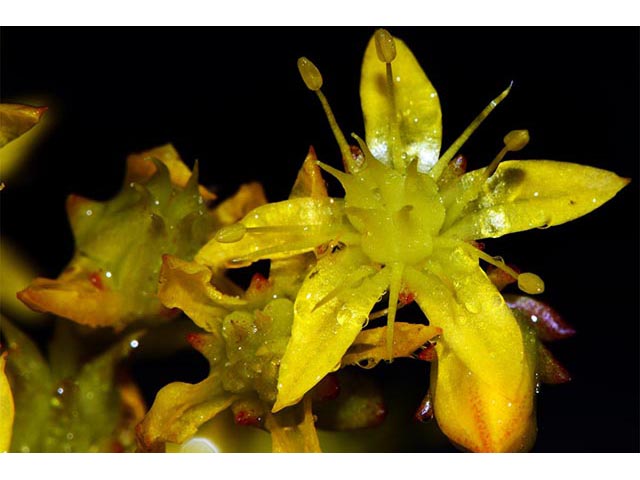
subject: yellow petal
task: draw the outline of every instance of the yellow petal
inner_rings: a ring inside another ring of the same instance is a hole
[[[185,261],[166,254],[163,258],[163,264],[160,274],[158,296],[163,305],[169,308],[178,308],[185,312],[198,326],[210,332],[218,331],[224,316],[228,314],[231,309],[239,307],[246,306],[247,302],[237,297],[226,295],[215,288],[211,283],[212,273],[208,267],[192,262]]]
[[[443,341],[436,346],[438,360],[432,364],[431,377],[431,388],[435,415],[439,426],[449,439],[465,449],[477,452],[519,452],[529,450],[534,442],[536,434],[534,399],[535,377],[535,354],[533,348],[528,348],[525,357],[525,367],[520,378],[514,380],[516,387],[509,396],[485,382],[474,373],[463,363],[452,349]],[[515,353],[513,361],[518,363],[522,360],[519,355]]]
[[[199,251],[195,258],[197,262],[214,267],[214,269],[240,267],[265,258],[283,258],[313,250],[316,247],[330,240],[336,233],[336,228],[342,220],[343,202],[338,200],[303,197],[275,203],[270,203],[257,208],[248,214],[240,223],[248,230],[242,238],[232,243],[223,243],[214,238]],[[269,230],[253,231],[250,229],[263,227]]]
[[[418,158],[418,171],[428,172],[438,160],[441,143],[441,111],[437,93],[410,50],[401,40],[395,39],[397,56],[391,64],[394,78],[393,84],[395,100],[402,150],[407,156],[404,161],[408,164],[414,158]],[[392,109],[386,83],[386,65],[377,58],[375,38],[371,38],[364,56],[360,87],[360,93],[365,123],[366,141],[373,155],[383,163],[391,164],[392,160],[389,156],[392,135],[390,131],[391,120],[396,116]]]
[[[387,326],[364,330],[360,332],[342,360],[342,366],[361,364],[363,362],[367,362],[366,367],[369,368],[388,358],[387,347]],[[394,325],[393,348],[393,358],[409,357],[429,340],[443,332],[437,327],[418,324],[411,324],[397,321]]]
[[[169,171],[171,181],[174,185],[185,187],[191,177],[192,173],[182,159],[171,143],[142,152],[129,155],[127,159],[127,175],[125,183],[134,182],[139,183],[150,178],[155,173],[157,169],[153,162],[153,158],[159,160],[166,165]],[[217,196],[203,186],[199,185],[199,192],[205,200],[213,200]]]
[[[376,273],[374,267],[361,267],[368,264],[366,257],[356,249],[351,249],[347,248],[321,258],[302,284],[294,305],[294,318],[291,337],[281,363],[278,381],[278,395],[273,411],[277,411],[295,403],[328,373],[339,368],[341,359],[360,331],[371,310],[389,285],[389,273],[387,268]]]
[[[507,161],[500,164],[494,175],[490,178],[477,199],[466,207],[459,218],[442,235],[467,240],[499,237],[505,234],[546,226],[558,225],[580,217],[599,207],[610,199],[628,183],[630,179],[622,178],[611,172],[597,168],[570,163],[542,160],[530,160],[526,161]],[[473,179],[479,178],[477,170],[462,177]],[[460,184],[467,186],[474,182],[467,182],[462,178]]]
[[[220,378],[216,376],[211,376],[196,385],[180,382],[175,382],[165,386],[158,393],[151,409],[137,428],[139,442],[145,451],[164,451],[164,442],[182,443],[197,432],[198,427],[231,405],[235,399],[233,395],[226,393],[222,390]]]
[[[432,325],[442,328],[443,332],[437,346],[439,369],[436,375],[436,417],[443,431],[454,441],[471,450],[508,450],[525,443],[524,436],[530,430],[533,417],[534,378],[535,364],[530,355],[532,339],[524,335],[504,300],[474,259],[460,249],[439,251],[427,268],[429,272],[419,272],[411,267],[406,270],[405,279],[408,288],[416,294],[416,299]],[[472,409],[482,412],[483,422],[477,420],[478,415]]]
[[[268,413],[265,425],[271,434],[272,442],[272,451],[275,453],[318,453],[321,451],[311,408],[311,398],[306,398],[303,403],[302,408],[302,421],[298,423],[292,418],[296,412],[283,412],[279,414],[274,414]]]
[[[3,352],[0,356],[0,419],[2,419],[0,423],[0,453],[6,452],[10,449],[11,442],[15,409],[11,388],[5,372],[6,358],[7,352]]]

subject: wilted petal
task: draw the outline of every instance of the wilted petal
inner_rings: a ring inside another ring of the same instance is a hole
[[[212,272],[208,267],[192,262],[185,261],[167,254],[163,258],[163,264],[160,274],[158,297],[167,308],[178,308],[185,312],[198,326],[210,332],[218,331],[224,317],[231,309],[246,306],[247,302],[237,297],[226,295],[215,288],[212,284]]]
[[[438,160],[441,143],[441,111],[437,93],[410,50],[402,40],[395,38],[396,57],[391,64],[393,71],[393,84],[396,108],[393,112],[387,86],[386,64],[379,60],[376,50],[375,36],[369,42],[364,57],[361,76],[360,93],[365,123],[366,142],[372,153],[379,161],[391,165],[392,160],[389,155],[393,134],[391,130],[392,119],[398,117],[400,140],[396,145],[404,149],[396,154],[406,153],[405,166],[414,159],[418,158],[418,171],[428,172]]]
[[[451,226],[443,230],[443,235],[464,240],[473,240],[499,237],[506,234],[536,228],[559,225],[582,216],[596,209],[609,200],[621,189],[629,183],[629,179],[622,178],[611,172],[583,165],[545,160],[504,161],[483,187],[477,199],[466,206],[460,217],[454,220]],[[459,185],[464,191],[465,185],[470,185],[480,178],[479,170],[462,176]],[[449,225],[451,219],[447,218],[445,224]]]
[[[273,412],[295,403],[328,373],[339,368],[341,359],[360,331],[374,305],[381,297],[389,285],[389,273],[387,268],[376,273],[376,269],[367,265],[366,258],[356,249],[347,248],[333,254],[329,254],[319,260],[316,267],[310,272],[300,289],[295,303],[292,335],[281,363],[278,381],[278,396]]]
[[[145,451],[164,451],[164,442],[181,443],[195,434],[200,426],[220,412],[231,406],[236,396],[223,390],[221,377],[215,365],[223,358],[222,343],[218,335],[210,334],[202,334],[192,341],[193,345],[207,357],[210,363],[210,372],[208,377],[200,383],[194,384],[179,382],[170,383],[161,389],[156,396],[154,403],[150,410],[137,428],[138,441],[141,449]]]

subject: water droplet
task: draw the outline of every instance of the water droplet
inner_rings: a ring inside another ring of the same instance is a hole
[[[56,390],[59,395],[62,395],[64,393],[64,389],[61,387],[60,387]]]
[[[140,345],[139,344],[138,340],[135,340],[135,339],[130,342],[130,347],[135,349],[136,348]]]
[[[25,445],[21,447],[20,450],[23,453],[30,453],[30,448],[27,446]]]
[[[533,323],[537,323],[538,319],[539,318],[535,315],[531,315],[531,320]]]
[[[538,193],[537,191],[533,193],[534,198],[535,197],[538,197],[539,195],[539,191]]]
[[[112,273],[110,271],[106,271],[108,272],[105,272],[105,276],[108,278],[111,278],[112,277]]]
[[[68,432],[66,436],[67,439],[69,440],[73,440],[74,436],[75,435],[71,432]]]
[[[85,396],[87,400],[92,400],[94,397],[94,393],[92,392],[87,392]]]
[[[87,216],[91,216],[93,213],[91,209],[87,209],[89,210],[85,210],[87,211],[85,212]]]
[[[155,201],[154,199],[154,203],[156,206],[160,205],[160,204],[159,200],[156,199]]]

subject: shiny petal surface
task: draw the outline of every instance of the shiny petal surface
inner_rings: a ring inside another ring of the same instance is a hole
[[[411,268],[406,271],[406,281],[410,290],[416,293],[416,299],[432,325],[442,328],[443,332],[437,345],[437,369],[432,377],[436,417],[441,428],[450,439],[468,449],[475,451],[497,451],[526,448],[530,429],[534,427],[533,406],[535,359],[530,352],[535,352],[535,337],[524,334],[502,297],[480,268],[477,260],[470,257],[461,248],[439,253],[424,273]]]
[[[342,201],[330,199],[317,199],[305,197],[268,204],[254,209],[241,222],[248,230],[240,240],[229,243],[223,243],[213,238],[196,254],[196,262],[216,268],[230,268],[244,266],[264,258],[282,258],[309,251],[330,240],[335,233],[334,226],[338,226],[342,220]],[[270,230],[253,231],[249,229],[266,227]]]
[[[559,225],[582,216],[596,209],[609,200],[628,183],[628,179],[622,178],[611,172],[583,165],[545,160],[527,160],[525,161],[507,161],[500,164],[497,170],[482,188],[476,200],[471,202],[464,208],[462,216],[443,232],[445,236],[468,240],[499,237],[506,234],[535,228]],[[461,179],[463,185],[465,177],[478,178],[477,171],[464,175]]]
[[[366,141],[373,155],[383,163],[391,164],[390,149],[394,142],[401,151],[397,154],[405,153],[404,164],[408,165],[414,158],[418,158],[418,171],[428,172],[438,160],[441,143],[441,111],[437,93],[410,50],[401,40],[395,39],[397,56],[392,63],[393,75],[393,84],[396,108],[394,113],[388,91],[386,65],[378,59],[374,37],[369,42],[364,57],[361,76],[360,93],[365,123]],[[399,139],[394,140],[391,121],[395,116],[398,120]]]
[[[381,297],[389,285],[389,273],[387,269],[378,271],[373,267],[367,266],[366,258],[357,250],[348,248],[322,258],[306,278],[295,301],[292,335],[281,363],[278,381],[278,395],[273,411],[277,411],[295,403],[327,374],[339,368],[341,359],[360,331],[374,305]]]

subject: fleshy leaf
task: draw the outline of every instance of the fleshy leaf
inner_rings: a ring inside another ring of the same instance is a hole
[[[342,365],[361,365],[365,361],[367,369],[382,361],[387,359],[387,326],[364,330],[359,333],[352,345],[348,349],[342,360]],[[393,353],[393,358],[409,357],[429,340],[441,334],[442,330],[438,327],[397,322],[394,324]]]
[[[611,172],[583,165],[545,160],[504,161],[490,178],[476,200],[469,203],[464,209],[461,216],[448,228],[443,231],[444,236],[467,240],[476,240],[484,238],[495,238],[510,233],[536,228],[559,225],[582,216],[596,209],[609,200],[630,181],[626,178],[622,178]],[[468,179],[478,179],[481,171],[475,171],[464,175],[459,182],[458,199],[462,196],[462,191],[475,182]]]
[[[25,133],[37,124],[47,109],[46,107],[36,107],[18,104],[0,104],[0,148]]]
[[[437,93],[410,50],[401,40],[395,39],[397,56],[392,63],[394,95],[396,108],[393,112],[387,86],[386,65],[378,59],[374,37],[369,42],[364,57],[361,76],[360,93],[363,111],[367,145],[376,159],[391,166],[390,150],[394,134],[391,130],[392,119],[398,118],[400,142],[395,144],[403,149],[395,155],[407,154],[403,159],[406,167],[415,157],[418,161],[418,171],[428,172],[438,160],[441,143],[441,111]]]
[[[282,361],[278,381],[278,396],[273,412],[295,403],[328,373],[339,368],[341,359],[360,331],[374,305],[381,297],[389,285],[389,273],[387,268],[377,272],[374,267],[366,267],[366,258],[358,250],[347,248],[321,258],[305,280],[299,291],[294,308],[294,318],[291,337]]]
[[[517,316],[525,321],[534,328],[539,339],[544,342],[549,342],[569,338],[576,334],[575,329],[565,322],[561,315],[554,309],[545,303],[537,299],[522,295],[507,294],[504,297],[507,304],[514,312]]]
[[[13,396],[9,382],[5,372],[6,356],[6,352],[0,353],[0,417],[2,420],[0,423],[0,453],[6,452],[10,449],[15,411]]]
[[[538,342],[537,349],[537,373],[541,382],[548,384],[562,384],[570,381],[571,377],[568,371],[551,353],[541,342]]]
[[[305,399],[300,406],[296,407],[296,411],[302,409],[302,420],[298,422],[295,416],[296,412],[287,411],[276,414],[268,413],[266,424],[267,429],[270,431],[272,440],[272,451],[275,453],[317,453],[321,451],[312,413],[310,399]]]
[[[220,242],[215,238],[208,242],[196,255],[196,261],[216,269],[240,267],[265,258],[283,258],[313,250],[317,246],[330,240],[335,234],[336,228],[342,220],[342,202],[338,200],[303,197],[265,205],[254,209],[240,222],[248,231],[238,241],[227,243]],[[271,230],[252,231],[266,226]]]

